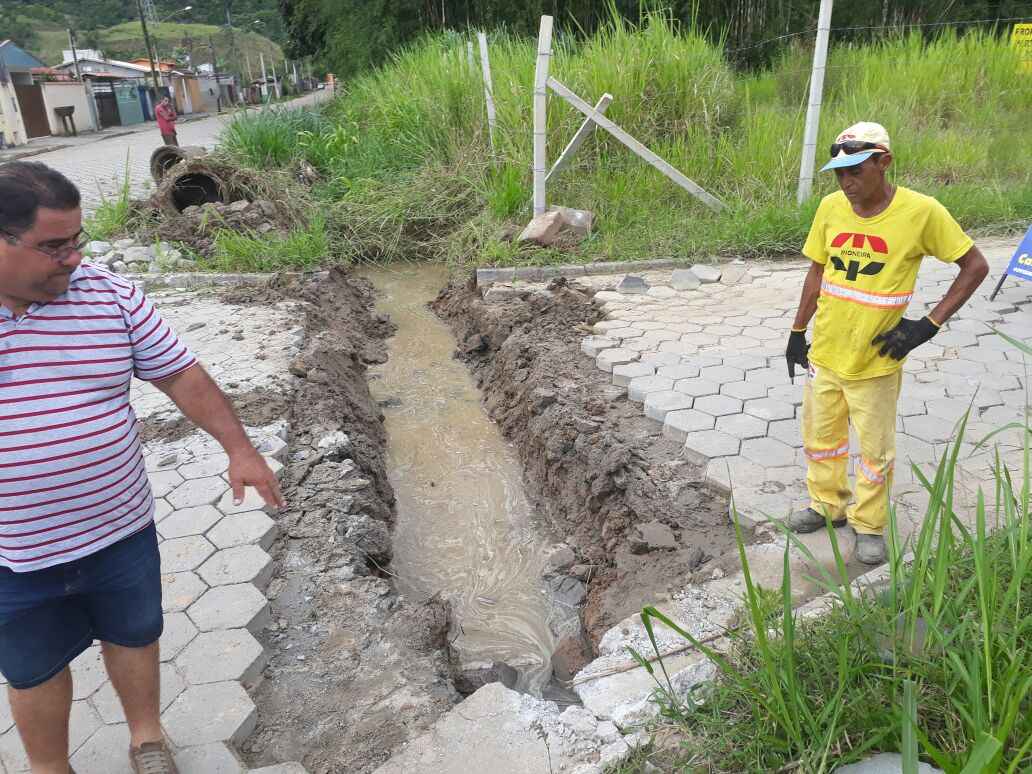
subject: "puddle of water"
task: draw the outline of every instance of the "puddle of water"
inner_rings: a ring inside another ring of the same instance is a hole
[[[415,600],[439,592],[451,601],[462,632],[455,645],[468,661],[503,661],[519,669],[521,689],[536,693],[548,678],[554,642],[548,624],[549,604],[539,582],[544,542],[535,526],[533,510],[528,504],[516,455],[481,408],[480,395],[467,368],[453,357],[456,343],[449,329],[426,306],[448,280],[444,269],[425,265],[409,265],[391,270],[376,270],[365,273],[379,291],[378,310],[388,313],[399,330],[389,342],[390,361],[372,371],[371,389],[386,415],[389,475],[397,500],[397,520],[393,538],[394,558],[390,569],[397,574],[400,591]]]

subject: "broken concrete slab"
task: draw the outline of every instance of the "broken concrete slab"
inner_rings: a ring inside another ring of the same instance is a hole
[[[697,289],[700,285],[701,281],[696,273],[691,269],[679,269],[672,272],[671,285],[672,288],[679,291],[688,291]]]
[[[678,542],[671,528],[661,522],[653,520],[647,523],[636,525],[635,529],[630,538],[631,553],[640,554],[656,550],[675,550],[678,546]]]
[[[629,274],[623,278],[617,287],[617,291],[623,294],[632,295],[645,294],[650,287],[643,277]]]
[[[436,722],[427,733],[410,742],[395,753],[391,759],[375,770],[374,774],[412,774],[416,772],[433,772],[437,774],[467,774],[471,772],[490,772],[494,774],[539,774],[543,772],[576,770],[578,765],[594,763],[591,759],[603,745],[597,725],[593,728],[589,718],[576,711],[566,717],[570,724],[561,720],[557,704],[512,691],[499,683],[491,683],[479,689]],[[623,742],[624,756],[630,752],[630,746]],[[613,763],[622,759],[615,755]]]
[[[895,753],[881,753],[863,761],[836,769],[836,774],[903,774],[902,755]],[[917,768],[918,774],[942,774],[942,770],[920,761]]]
[[[722,275],[721,269],[715,266],[703,264],[697,264],[692,266],[691,270],[702,284],[710,284],[719,282]]]

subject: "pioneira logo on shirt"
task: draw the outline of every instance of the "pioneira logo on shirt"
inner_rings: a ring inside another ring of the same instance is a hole
[[[830,260],[835,269],[844,273],[847,281],[853,282],[861,275],[870,276],[877,275],[885,266],[884,262],[871,260],[873,256],[872,252],[884,255],[888,254],[887,242],[879,236],[859,233],[841,232],[831,242],[831,248],[840,248],[841,256],[831,256]],[[862,264],[862,260],[866,260],[867,264]],[[864,248],[869,244],[870,250]],[[844,246],[850,241],[849,247]]]
[[[878,236],[859,233],[843,232],[835,237],[831,243],[831,247],[842,247],[847,241],[852,240],[852,248],[859,250],[864,248],[865,241],[870,245],[871,250],[883,254],[888,254],[888,249],[887,244],[884,239]]]

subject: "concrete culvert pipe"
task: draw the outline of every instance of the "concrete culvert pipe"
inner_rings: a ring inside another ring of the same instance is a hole
[[[173,166],[183,160],[200,157],[206,153],[206,148],[199,146],[191,146],[183,147],[163,145],[155,149],[152,153],[150,161],[150,172],[155,183],[161,183],[167,171]]]
[[[173,179],[167,194],[169,202],[176,211],[181,212],[188,207],[194,205],[198,206],[208,203],[227,203],[226,185],[215,173],[194,170],[181,173]]]

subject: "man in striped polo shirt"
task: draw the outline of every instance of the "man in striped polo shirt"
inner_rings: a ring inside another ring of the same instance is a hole
[[[837,526],[849,522],[857,534],[856,555],[861,562],[877,565],[885,560],[884,535],[895,456],[896,407],[902,381],[902,361],[910,351],[932,338],[942,324],[970,298],[988,273],[988,265],[978,249],[938,200],[892,184],[885,174],[892,161],[888,132],[878,123],[861,122],[843,131],[831,147],[831,159],[822,170],[835,170],[840,190],[821,200],[802,253],[812,260],[786,352],[790,376],[798,364],[809,370],[804,390],[802,430],[811,506],[791,516],[788,524],[797,532],[810,532],[825,526],[825,515]],[[902,317],[912,297],[921,261],[929,255],[960,268],[944,299],[928,314],[915,320]],[[847,473],[850,424],[856,430],[860,449],[855,459],[856,483],[855,503],[851,504]],[[804,339],[807,325],[816,312],[812,351]]]
[[[274,474],[249,441],[228,400],[138,288],[126,280],[83,261],[80,192],[63,175],[39,163],[11,162],[0,166],[0,669],[8,681],[11,708],[34,774],[68,773],[68,727],[73,690],[68,663],[99,639],[107,671],[123,705],[131,737],[129,754],[133,771],[154,774],[176,771],[159,724],[159,639],[162,629],[161,589],[153,501],[128,390],[133,376],[152,382],[175,402],[186,417],[213,436],[229,455],[229,478],[236,501],[242,500],[245,486],[255,486],[271,507],[284,504]]]

